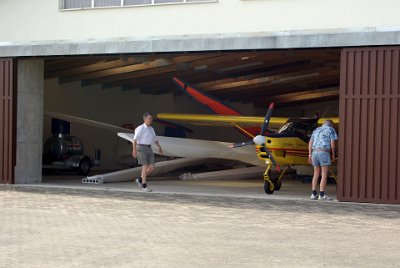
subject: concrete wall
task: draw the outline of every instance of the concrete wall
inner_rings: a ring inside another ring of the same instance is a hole
[[[43,87],[44,65],[43,60],[22,60],[18,60],[17,103],[17,135],[15,179],[15,183],[19,184],[24,183],[34,183],[41,182],[42,178],[42,135],[43,113]]]
[[[400,17],[397,12],[400,8],[400,0],[384,0],[380,1],[370,0],[361,1],[357,0],[328,0],[324,1],[316,0],[281,0],[277,1],[255,0],[220,0],[214,3],[167,5],[123,8],[110,8],[90,10],[66,11],[59,11],[58,1],[38,0],[25,1],[4,0],[0,2],[0,20],[1,30],[0,41],[73,40],[84,40],[133,37],[139,39],[144,37],[207,34],[214,34],[278,32],[283,32],[303,30],[310,33],[317,32],[323,29],[331,29],[336,32],[358,29],[362,31],[371,31],[382,28],[400,27]]]

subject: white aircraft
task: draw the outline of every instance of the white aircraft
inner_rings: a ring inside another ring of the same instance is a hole
[[[157,169],[157,173],[152,174],[153,176],[158,174],[167,172],[184,167],[213,162],[219,162],[225,165],[233,165],[239,162],[253,166],[259,166],[264,167],[263,162],[258,159],[253,147],[249,146],[234,148],[229,148],[230,143],[224,142],[182,138],[176,138],[161,136],[156,136],[162,147],[165,156],[184,158],[180,159],[156,163]],[[134,131],[113,125],[92,120],[64,114],[45,111],[44,115],[48,117],[60,119],[72,123],[114,132],[120,137],[130,142],[133,141]],[[81,182],[88,183],[99,183],[125,181],[129,181],[140,175],[140,167],[121,171],[84,178]],[[249,175],[259,176],[263,169],[245,169],[247,170],[239,169],[235,169],[237,176],[234,178],[245,177],[249,177]],[[215,178],[217,176],[226,176],[226,172],[214,173],[208,175],[196,176],[199,178],[210,178],[211,175]],[[152,146],[153,152],[158,153],[156,148]],[[125,157],[131,157],[130,154]],[[225,160],[233,160],[228,162]]]

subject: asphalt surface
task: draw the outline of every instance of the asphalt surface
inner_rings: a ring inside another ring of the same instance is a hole
[[[82,185],[77,178],[50,179],[46,183],[35,185],[0,185],[0,267],[312,267],[400,267],[400,206],[316,201],[309,200],[309,184],[289,180],[283,184],[282,190],[272,195],[264,195],[260,180],[202,181],[186,181],[154,179],[149,183],[153,189],[153,193],[141,193],[132,182],[107,185]],[[333,193],[335,186],[329,185],[328,192]]]

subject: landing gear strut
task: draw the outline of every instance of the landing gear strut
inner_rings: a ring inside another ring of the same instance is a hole
[[[267,168],[264,174],[264,190],[266,194],[273,194],[276,189],[276,191],[280,190],[282,183],[281,185],[281,180],[283,176],[289,167],[287,165],[285,168],[280,174],[278,178],[272,179],[270,178],[271,172],[271,168],[272,164],[270,163],[271,162],[267,163]]]
[[[264,178],[264,190],[266,194],[273,194],[274,190],[275,190],[275,186],[270,177],[271,171],[271,162],[267,163],[267,168],[263,176]]]

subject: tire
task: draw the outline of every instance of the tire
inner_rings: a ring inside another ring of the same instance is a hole
[[[280,180],[276,179],[274,181],[274,187],[276,191],[279,191],[281,188],[282,184]]]
[[[271,191],[270,187],[270,183],[266,181],[264,183],[264,190],[266,194],[273,194],[275,189],[274,185],[272,185],[273,187],[271,188],[273,188]]]
[[[91,169],[91,164],[90,160],[89,160],[85,158],[84,158],[80,161],[78,169],[78,174],[83,175],[88,175]]]

